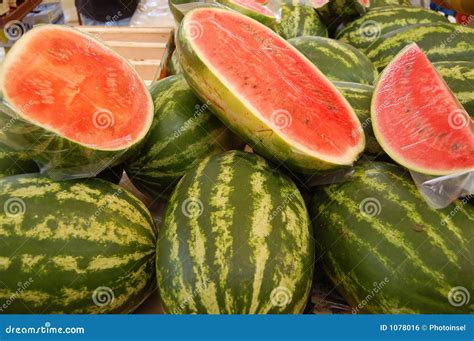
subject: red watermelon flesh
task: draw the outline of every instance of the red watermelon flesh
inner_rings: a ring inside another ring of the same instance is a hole
[[[288,140],[299,149],[337,164],[351,164],[364,147],[365,141],[360,122],[347,101],[324,75],[298,51],[271,30],[247,17],[229,11],[204,9],[190,12],[183,30],[192,30],[194,25],[199,28],[199,36],[194,36],[190,42],[197,53],[203,60],[231,90],[235,94],[263,121],[277,134]]]
[[[254,11],[261,14],[272,17],[275,14],[267,7],[263,5],[267,2],[266,1],[262,2],[261,1],[249,0],[231,0],[232,3],[236,4]]]
[[[375,134],[380,144],[390,157],[407,168],[421,173],[433,175],[443,175],[474,170],[474,125],[472,120],[420,48],[415,44],[411,44],[399,53],[383,72],[375,89],[372,106],[372,122]]]
[[[34,29],[20,39],[7,55],[3,67],[0,83],[6,101],[13,106],[22,118],[77,143],[100,150],[118,150],[127,148],[143,138],[150,127],[153,113],[153,104],[148,91],[140,77],[126,61],[93,38],[73,29],[55,25],[45,25]]]

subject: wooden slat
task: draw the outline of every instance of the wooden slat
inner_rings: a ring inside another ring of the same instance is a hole
[[[156,76],[160,66],[160,60],[156,60],[136,61],[132,60],[130,61],[132,65],[137,71],[139,73],[143,80],[154,80]]]
[[[78,26],[78,28],[85,32],[96,36],[105,41],[117,41],[140,42],[157,42],[166,43],[172,31],[172,28],[152,28],[130,27],[110,27],[88,26]]]

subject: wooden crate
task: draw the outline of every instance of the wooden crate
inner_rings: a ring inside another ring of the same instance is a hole
[[[170,44],[172,44],[172,28],[153,28],[131,27],[109,27],[87,26],[78,26],[77,28],[94,36],[101,40],[111,48],[129,60],[146,83],[148,85],[160,78],[160,66]]]

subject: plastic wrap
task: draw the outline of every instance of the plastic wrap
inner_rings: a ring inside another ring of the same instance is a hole
[[[51,178],[57,180],[79,178],[94,177],[106,169],[118,164],[123,158],[128,150],[124,150],[113,152],[107,151],[95,150],[91,147],[86,147],[62,137],[55,133],[47,130],[24,119],[7,103],[3,99],[0,103],[0,143],[10,147],[13,151],[23,152],[38,164],[42,173],[46,173]],[[97,122],[104,124],[108,117],[101,117]]]
[[[174,20],[168,4],[168,0],[142,0],[138,6],[137,9],[132,17],[130,22],[130,26],[141,27],[174,27]]]
[[[474,195],[474,171],[467,172],[439,177],[430,176],[416,172],[410,171],[412,177],[417,187],[422,195],[430,206],[436,209],[441,209],[448,206],[459,198]]]

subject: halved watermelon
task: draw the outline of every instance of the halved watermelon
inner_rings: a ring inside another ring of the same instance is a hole
[[[387,67],[381,75],[375,90],[372,102],[372,122],[375,135],[378,141],[387,154],[398,163],[411,170],[430,175],[444,175],[474,170],[474,124],[472,120],[420,48],[414,43],[404,48]]]
[[[9,139],[29,150],[35,158],[57,171],[67,169],[74,174],[78,173],[87,174],[92,170],[96,173],[101,171],[97,164],[106,160],[112,165],[119,163],[124,157],[126,152],[136,145],[145,137],[152,123],[153,105],[150,94],[140,77],[127,61],[92,37],[69,27],[54,25],[44,25],[31,30],[20,39],[6,56],[0,78],[0,88],[6,101],[18,115],[19,120],[5,133]]]
[[[355,113],[344,97],[316,67],[291,45],[271,30],[246,16],[228,10],[213,8],[201,8],[189,12],[180,25],[177,44],[181,65],[189,84],[227,126],[240,136],[258,152],[270,159],[284,163],[297,171],[308,173],[319,170],[352,164],[364,149],[365,139],[361,125]]]

